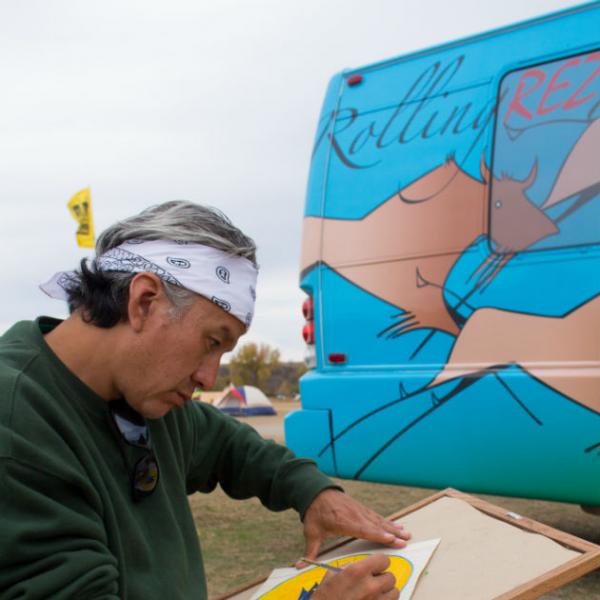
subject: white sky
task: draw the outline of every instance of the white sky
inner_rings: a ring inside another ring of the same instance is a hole
[[[498,2],[429,0],[262,0],[4,0],[0,5],[0,241],[3,277],[0,333],[15,321],[43,314],[66,316],[66,306],[45,296],[36,286],[58,270],[73,268],[87,252],[75,244],[76,225],[65,207],[70,196],[82,188],[91,185],[96,234],[118,219],[169,199],[184,199],[217,206],[258,243],[261,268],[255,323],[244,340],[266,342],[280,349],[285,360],[303,358],[301,303],[304,296],[297,286],[301,225],[309,158],[319,112],[329,78],[340,71],[578,4],[567,0],[503,0]]]

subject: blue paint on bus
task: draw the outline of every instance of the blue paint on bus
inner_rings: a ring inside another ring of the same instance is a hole
[[[314,302],[315,365],[301,380],[302,409],[285,417],[286,442],[297,454],[313,457],[326,472],[341,477],[428,487],[454,486],[469,491],[600,505],[600,27],[600,1],[333,76],[327,91],[316,134],[306,199],[301,285]],[[345,355],[343,364],[328,361],[330,354]],[[362,74],[361,84],[349,86],[348,77]]]

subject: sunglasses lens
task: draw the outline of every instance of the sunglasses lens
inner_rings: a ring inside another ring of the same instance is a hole
[[[124,441],[130,445],[144,450],[144,456],[138,460],[131,475],[133,499],[138,501],[154,492],[158,483],[159,475],[158,464],[151,445],[149,428],[144,418],[130,407],[123,399],[111,402],[110,411],[115,425]]]
[[[155,489],[158,483],[159,475],[158,465],[155,456],[151,453],[140,459],[136,464],[133,477],[133,484],[134,496],[140,498],[151,494]]]

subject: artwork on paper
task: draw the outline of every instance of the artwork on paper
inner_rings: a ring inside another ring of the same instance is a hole
[[[251,600],[309,600],[327,573],[325,568],[312,566],[301,570],[293,568],[284,568],[274,570],[268,579],[254,595]],[[401,550],[391,550],[387,549],[377,552],[387,555],[390,559],[390,565],[387,571],[392,573],[396,579],[396,588],[401,591],[400,600],[410,600],[417,582],[437,547],[441,539],[434,539],[423,542],[414,543]],[[341,567],[371,556],[375,552],[364,552],[340,556],[324,561],[334,567]]]

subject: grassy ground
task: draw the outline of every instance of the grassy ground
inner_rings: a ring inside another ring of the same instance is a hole
[[[302,528],[296,513],[292,511],[272,513],[264,509],[256,499],[240,502],[231,500],[221,490],[209,495],[195,494],[190,501],[202,545],[211,598],[259,576],[268,574],[273,567],[291,563],[301,556],[303,549]],[[547,502],[488,496],[481,496],[486,500],[600,545],[600,517],[588,515],[577,506]],[[349,494],[383,514],[390,514],[432,494],[434,490],[349,481],[339,481]],[[600,569],[546,596],[545,600],[600,600]],[[253,421],[259,430],[264,427],[266,437],[281,439],[281,430],[274,426],[293,405],[281,403],[279,418],[264,417],[262,421]]]

